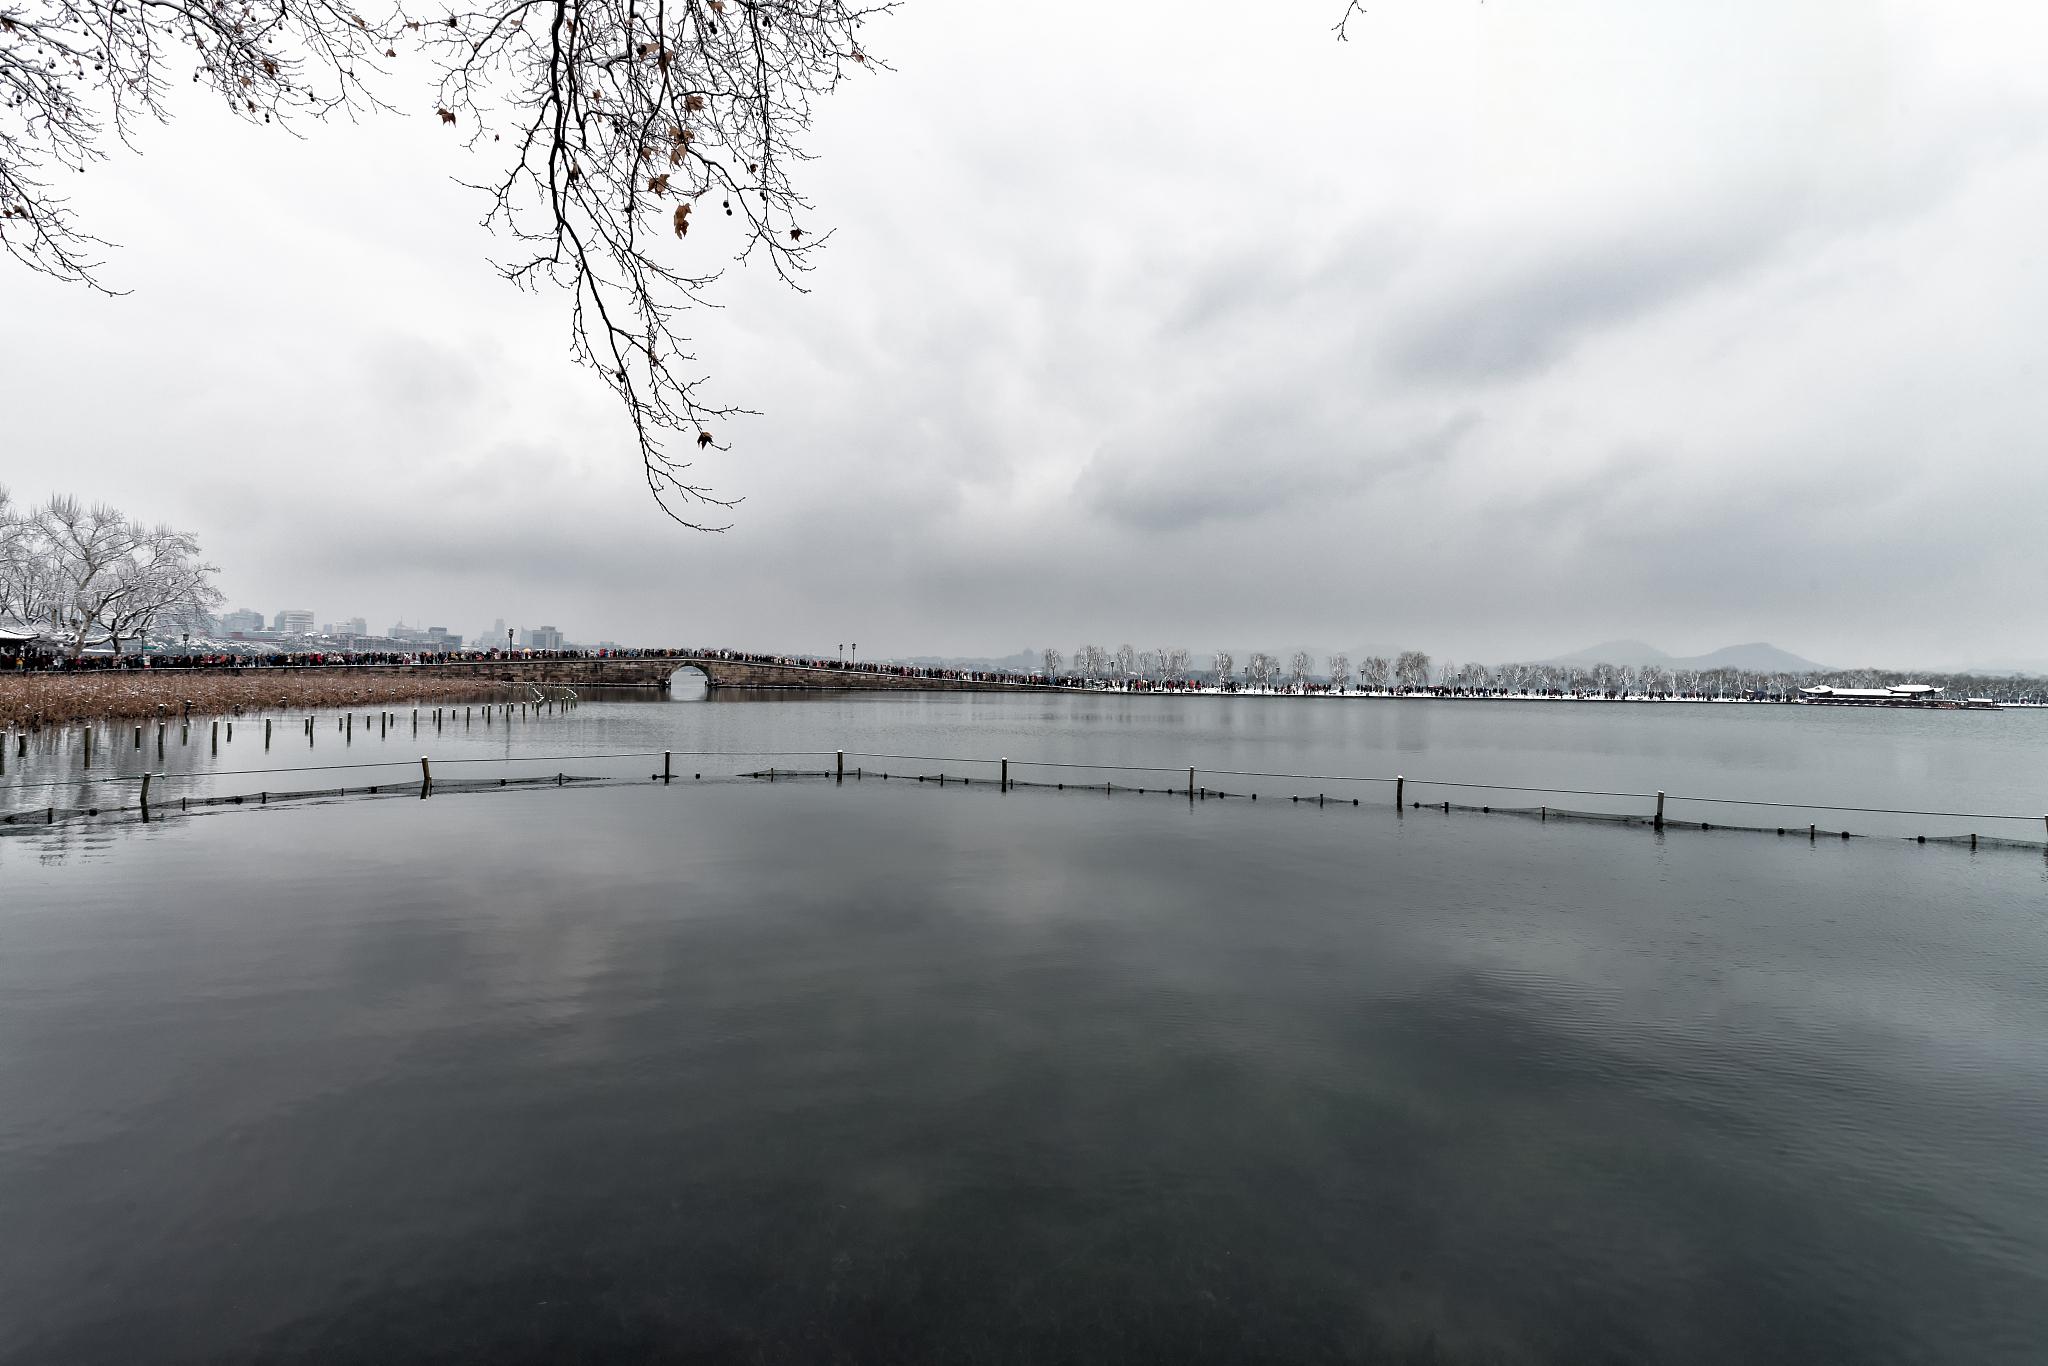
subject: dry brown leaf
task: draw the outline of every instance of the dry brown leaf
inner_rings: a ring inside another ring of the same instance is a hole
[[[792,241],[800,241],[803,235],[803,229],[796,227],[792,227],[789,231],[789,236]]]
[[[457,121],[456,114],[445,108],[438,108],[437,112],[440,119],[444,124],[455,124]]]
[[[688,218],[692,206],[686,202],[678,205],[673,216],[673,223],[675,235],[680,238],[687,234],[689,226]]]
[[[705,101],[703,96],[699,94],[691,94],[686,96],[684,106],[687,112],[701,112],[705,106]]]
[[[669,187],[669,177],[666,173],[651,178],[648,182],[648,190],[657,195],[662,195],[666,193]]]
[[[700,431],[697,437],[696,445],[700,448],[709,445],[713,443],[713,435],[708,431]]]

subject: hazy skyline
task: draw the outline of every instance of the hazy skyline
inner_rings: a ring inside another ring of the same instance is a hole
[[[866,655],[1005,654],[1027,644],[1407,645],[1454,658],[1535,659],[1632,636],[1682,656],[1758,639],[1837,665],[1959,666],[2048,660],[2033,588],[2048,477],[2040,457],[2048,284],[2034,240],[2048,209],[2048,99],[2037,73],[2048,15],[2026,6],[1379,3],[1334,43],[1335,5],[1295,5],[1254,25],[1225,5],[1057,7],[1024,31],[979,9],[912,0],[872,43],[895,66],[823,106],[808,187],[833,238],[801,297],[742,269],[692,326],[717,396],[758,410],[698,472],[743,503],[722,537],[681,532],[654,509],[609,396],[566,360],[563,299],[518,294],[492,277],[462,154],[425,116],[313,129],[305,142],[232,123],[195,99],[127,156],[75,179],[75,205],[121,246],[105,273],[131,296],[109,300],[0,265],[1,478],[23,502],[69,491],[193,530],[219,565],[230,606],[436,623],[467,633],[499,616],[597,638],[815,651],[851,637]],[[677,248],[722,253],[714,230]]]

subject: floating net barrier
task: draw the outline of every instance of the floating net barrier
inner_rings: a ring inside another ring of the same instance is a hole
[[[643,751],[424,759],[107,776],[82,774],[69,778],[0,784],[0,800],[43,791],[53,800],[0,813],[0,838],[82,821],[151,823],[203,811],[370,798],[412,798],[515,789],[634,785],[682,780],[707,781],[704,771],[682,772],[674,761],[712,759],[819,758],[819,752],[729,751]],[[333,780],[226,792],[192,792],[192,785],[273,776],[311,778],[315,775]],[[473,776],[446,772],[465,765],[557,765],[553,772]],[[569,765],[648,760],[656,771],[643,775],[637,762],[627,772],[570,772]],[[742,775],[711,773],[709,781],[735,781]]]
[[[1657,831],[1762,835],[1818,841],[1882,840],[1957,847],[2048,851],[2048,840],[2025,838],[2028,827],[2048,835],[2048,816],[1784,801],[1658,792],[1553,788],[1394,776],[1355,775],[846,751],[713,750],[435,758],[353,763],[9,782],[0,791],[11,797],[68,788],[65,799],[0,814],[0,836],[81,820],[155,820],[196,811],[372,797],[420,797],[496,790],[706,782],[706,771],[689,761],[743,761],[754,766],[710,775],[710,782],[813,781],[906,783],[944,788],[1176,798],[1192,802],[1260,802],[1327,808],[1396,809],[1398,813],[1495,816],[1653,828]],[[1847,814],[1982,823],[1991,829],[1913,833],[1851,831],[1836,818]],[[189,784],[254,779],[273,775],[302,779],[278,790],[193,793]],[[1529,798],[1589,798],[1635,804],[1635,810],[1600,810],[1581,805],[1530,802]],[[459,771],[482,765],[554,765],[553,771],[469,776]],[[1688,805],[1732,812],[1728,820],[1680,818],[1666,808]],[[625,771],[571,773],[570,766],[630,762]],[[1270,790],[1273,785],[1319,784],[1314,790]],[[1756,812],[1786,813],[1774,820]]]

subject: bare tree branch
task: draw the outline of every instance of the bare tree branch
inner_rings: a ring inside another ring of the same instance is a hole
[[[433,15],[401,6],[382,18],[366,18],[338,0],[0,0],[0,246],[29,268],[113,294],[101,273],[106,242],[83,226],[56,183],[106,157],[110,140],[128,147],[138,122],[169,120],[171,88],[183,70],[245,120],[284,124],[414,105],[390,92],[400,46],[429,57],[436,127],[452,126],[493,169],[473,185],[486,197],[482,222],[509,246],[496,262],[503,278],[523,288],[556,287],[569,294],[571,356],[598,373],[626,410],[651,494],[672,519],[700,530],[724,529],[695,509],[733,506],[692,477],[685,453],[728,449],[717,429],[746,410],[710,399],[680,321],[719,278],[725,260],[761,260],[795,289],[828,235],[809,225],[811,206],[795,185],[816,103],[856,71],[883,68],[860,44],[863,27],[897,3],[886,0],[503,0]],[[726,232],[705,231],[714,204]]]

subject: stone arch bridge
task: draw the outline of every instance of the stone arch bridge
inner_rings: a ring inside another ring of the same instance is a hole
[[[493,660],[454,660],[433,663],[306,666],[324,673],[344,669],[365,672],[470,677],[481,683],[493,682],[565,685],[580,688],[629,688],[668,691],[676,673],[685,668],[700,670],[711,688],[750,688],[835,690],[966,691],[1057,691],[1055,686],[1041,683],[906,675],[883,668],[837,668],[728,659],[709,655],[678,654],[652,657],[570,657]]]

